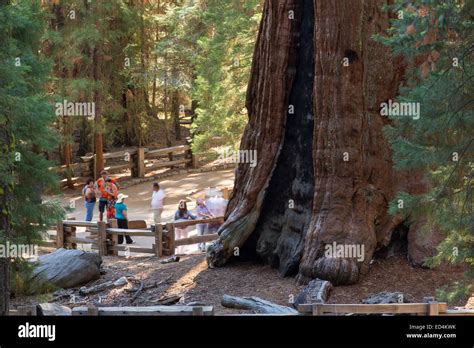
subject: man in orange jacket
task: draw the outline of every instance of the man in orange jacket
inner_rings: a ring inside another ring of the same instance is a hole
[[[97,181],[95,185],[96,191],[96,197],[99,197],[99,221],[103,221],[103,217],[108,201],[108,193],[106,190],[108,175],[109,173],[105,170],[103,170],[100,174],[101,176]],[[111,179],[113,184],[117,187],[117,192],[118,190],[118,184],[117,184],[115,179]]]

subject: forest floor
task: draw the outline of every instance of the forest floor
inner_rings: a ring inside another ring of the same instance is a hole
[[[125,276],[131,280],[126,286],[106,290],[93,295],[83,296],[79,295],[79,288],[66,290],[64,297],[54,299],[51,294],[37,297],[17,298],[12,301],[13,307],[30,303],[52,301],[72,307],[90,304],[110,306],[125,306],[129,305],[146,306],[161,304],[164,300],[168,304],[198,302],[214,306],[216,314],[235,313],[246,313],[247,311],[224,308],[221,304],[222,296],[226,294],[237,296],[256,296],[286,306],[292,296],[296,296],[303,287],[296,285],[294,277],[281,278],[276,269],[249,262],[237,262],[221,268],[208,269],[204,254],[197,252],[195,248],[182,255],[179,262],[162,264],[158,258],[133,253],[131,258],[117,257],[103,257],[103,272],[102,278],[85,285],[89,287],[110,280],[114,281]],[[369,296],[384,291],[398,291],[404,293],[409,302],[421,302],[425,296],[436,296],[436,290],[444,286],[463,279],[463,269],[454,267],[433,269],[413,268],[403,255],[399,255],[386,259],[377,259],[371,264],[369,272],[358,284],[334,287],[328,303],[360,303]],[[167,198],[163,215],[163,221],[171,220],[179,200],[202,191],[208,187],[229,187],[233,185],[234,171],[230,169],[221,171],[179,175],[166,178],[160,182],[167,192]],[[151,195],[151,182],[126,187],[121,191],[130,196],[127,201],[130,219],[137,220],[146,220],[149,225],[152,221],[152,216],[149,206]],[[65,192],[61,198],[65,203],[72,199],[83,200],[79,190]],[[151,247],[152,239],[145,237],[135,237],[136,246]],[[83,204],[77,204],[76,209],[71,215],[79,220],[83,220],[84,210]],[[147,289],[141,291],[133,302],[134,289],[138,287],[141,281]],[[451,308],[466,306],[466,301],[448,303]],[[474,299],[470,298],[469,308],[474,308]],[[191,202],[189,209],[195,207]]]
[[[256,296],[283,305],[288,305],[291,295],[295,296],[304,286],[297,286],[293,277],[281,278],[275,269],[250,262],[237,262],[221,268],[208,269],[204,253],[182,256],[179,262],[161,264],[156,257],[132,257],[127,259],[122,257],[103,257],[103,267],[104,273],[101,278],[86,285],[88,287],[108,281],[113,281],[125,276],[131,280],[127,285],[87,296],[80,296],[79,288],[67,290],[63,298],[54,300],[52,295],[40,297],[42,301],[51,301],[71,307],[92,304],[99,306],[147,306],[161,304],[164,300],[168,304],[185,304],[196,302],[214,306],[215,314],[248,313],[248,311],[224,308],[220,303],[224,294],[239,296]],[[421,302],[425,296],[435,296],[438,288],[463,278],[463,271],[459,268],[424,269],[411,267],[404,256],[399,255],[386,259],[375,260],[371,266],[370,272],[358,284],[334,287],[328,303],[358,303],[373,294],[384,291],[401,291],[410,302]],[[12,300],[13,306],[39,302],[38,297],[23,297]],[[132,298],[141,281],[145,287],[154,286],[140,292],[133,302]],[[466,301],[448,303],[450,308],[466,306]],[[472,298],[466,308],[474,308],[474,302]]]

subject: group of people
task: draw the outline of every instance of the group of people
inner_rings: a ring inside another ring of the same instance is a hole
[[[129,196],[119,192],[120,186],[116,180],[110,177],[108,172],[104,170],[100,173],[100,177],[96,182],[92,178],[88,179],[82,192],[84,197],[86,212],[86,221],[92,221],[96,203],[98,202],[99,212],[99,221],[103,221],[105,212],[107,220],[112,219],[117,219],[118,228],[124,229],[128,229],[128,217],[127,213],[128,209],[125,201]],[[204,199],[198,198],[196,202],[196,214],[189,211],[185,200],[181,200],[174,215],[174,220],[186,220],[205,219],[215,217],[206,205]],[[165,192],[158,183],[153,183],[151,202],[151,209],[153,213],[153,219],[155,224],[161,223],[161,218],[164,206]],[[187,238],[188,233],[186,228],[175,228],[175,239]],[[206,233],[207,224],[202,223],[196,225],[198,235],[202,235]],[[206,243],[200,243],[198,247],[202,252],[206,251]],[[125,240],[128,245],[134,243],[130,236],[125,236]],[[118,241],[119,245],[123,243],[124,236],[119,235]]]
[[[128,224],[127,207],[124,200],[129,196],[119,192],[120,187],[117,181],[109,176],[107,171],[103,170],[100,174],[101,176],[95,183],[92,178],[88,179],[83,190],[86,212],[86,221],[92,221],[95,206],[98,200],[99,214],[99,221],[103,221],[105,212],[107,220],[112,219],[116,219],[117,221],[118,228],[128,229]],[[134,243],[130,236],[125,236],[126,242],[128,244]],[[119,235],[118,240],[119,244],[123,244],[123,236]]]
[[[181,200],[179,203],[178,208],[174,215],[174,220],[189,220],[213,218],[214,216],[210,211],[205,204],[204,200],[202,198],[198,198],[196,202],[196,214],[194,214],[189,211],[185,200]],[[175,238],[180,239],[187,238],[188,233],[186,228],[175,228]],[[198,235],[204,235],[209,224],[200,223],[202,224],[196,224],[196,227]],[[207,248],[206,243],[199,243],[198,248],[203,252],[205,252]],[[178,254],[181,249],[178,249]]]

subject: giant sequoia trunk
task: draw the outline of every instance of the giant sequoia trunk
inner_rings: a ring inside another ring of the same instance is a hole
[[[360,275],[366,272],[375,250],[389,243],[393,233],[401,224],[401,217],[392,217],[387,212],[388,203],[398,189],[403,189],[401,176],[393,172],[389,146],[383,135],[383,125],[389,121],[380,115],[380,104],[396,96],[403,70],[400,60],[392,57],[389,48],[373,41],[373,34],[385,32],[389,24],[389,15],[382,9],[386,0],[278,0],[266,0],[254,56],[252,71],[247,97],[249,120],[241,142],[241,150],[257,150],[258,166],[240,163],[236,176],[234,194],[228,205],[225,222],[220,231],[220,238],[208,250],[209,267],[221,266],[233,257],[255,256],[279,269],[282,275],[297,274],[301,283],[316,277],[330,280],[337,284],[357,282]],[[334,243],[338,245],[363,246],[363,258],[345,257],[327,257],[325,247]]]

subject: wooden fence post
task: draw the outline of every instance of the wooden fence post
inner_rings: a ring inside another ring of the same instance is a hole
[[[118,256],[118,250],[114,250],[113,248],[118,246],[118,235],[116,234],[111,234],[111,238],[110,238],[112,242],[111,248],[108,251],[108,255],[114,256]],[[113,228],[118,228],[118,223],[116,219],[110,219],[109,222],[110,227]]]
[[[197,169],[199,166],[199,155],[195,154],[192,154],[191,157],[191,166],[193,169]]]
[[[424,297],[423,300],[423,302],[428,303],[428,311],[427,315],[432,316],[439,315],[439,304],[435,299],[434,297]]]
[[[64,246],[64,230],[63,221],[58,221],[57,223],[57,227],[56,244],[57,248],[63,248]]]
[[[319,302],[317,302],[312,304],[312,314],[318,316],[323,315],[323,303]]]
[[[229,200],[230,196],[229,193],[229,189],[230,188],[226,187],[222,189],[223,194],[223,198],[227,200]]]
[[[143,178],[145,175],[145,148],[143,147],[139,147],[137,148],[136,159],[136,177],[141,178]]]
[[[155,230],[154,228],[155,238],[155,255],[160,258],[161,257],[163,256],[163,226],[160,224],[155,224]]]
[[[90,316],[98,316],[99,314],[98,308],[92,305],[93,306],[88,306],[87,309],[87,315]]]
[[[187,168],[193,168],[192,157],[193,159],[192,150],[190,147],[188,150],[185,150],[184,158],[190,160],[190,162],[186,163],[185,166]]]
[[[429,316],[435,316],[439,315],[439,305],[437,301],[433,301],[435,302],[429,302],[428,313]]]
[[[175,254],[175,237],[174,224],[172,223],[167,223],[166,225],[168,233],[168,246],[170,254],[173,255]]]
[[[106,230],[107,226],[105,222],[99,220],[98,225],[98,244],[99,256],[103,256],[107,255],[107,234]]]
[[[204,311],[203,307],[193,307],[192,310],[192,315],[195,316],[202,316],[204,315]]]
[[[35,305],[27,305],[25,306],[19,306],[17,309],[17,315],[22,316],[36,316],[37,314],[37,306]]]
[[[71,232],[69,233],[72,238],[75,238],[76,236],[76,228],[75,226],[71,226]],[[70,244],[72,249],[77,249],[77,243],[72,243]]]

